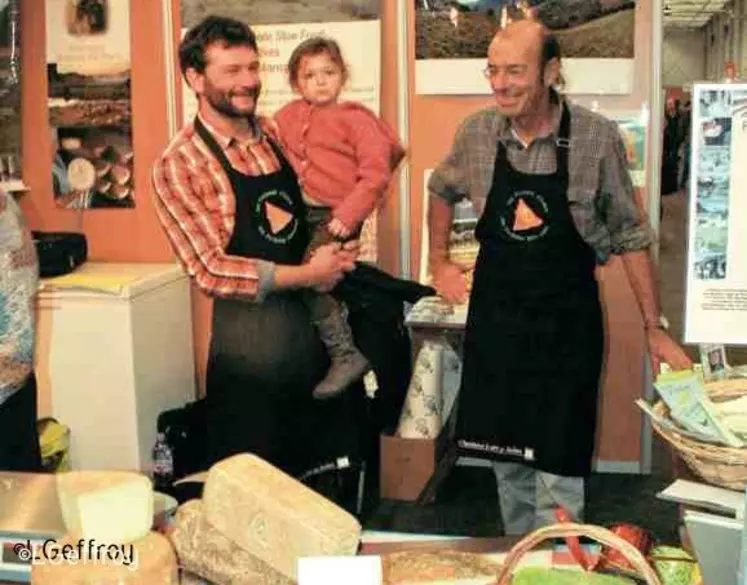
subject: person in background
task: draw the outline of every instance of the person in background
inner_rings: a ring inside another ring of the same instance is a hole
[[[680,138],[682,155],[681,174],[679,183],[680,189],[686,189],[689,183],[691,150],[692,110],[691,101],[687,100],[683,105],[680,117]]]
[[[692,367],[688,356],[666,333],[660,315],[650,256],[651,232],[636,203],[621,136],[614,122],[566,100],[556,88],[561,83],[561,54],[557,39],[537,21],[527,18],[509,23],[497,32],[489,48],[486,72],[496,103],[471,115],[459,127],[450,152],[435,169],[428,182],[431,273],[438,293],[447,304],[470,302],[463,348],[464,366],[457,410],[456,446],[461,454],[493,460],[505,533],[519,535],[555,521],[554,509],[562,506],[576,522],[583,519],[585,479],[591,473],[605,337],[596,268],[618,255],[638,302],[654,372],[665,361],[674,369]],[[470,294],[463,269],[449,260],[448,241],[456,202],[471,199],[479,216],[475,234],[480,246]]]
[[[34,370],[35,302],[39,281],[39,269],[35,245],[20,208],[12,196],[0,190],[0,471],[36,472],[41,470],[41,456],[37,425],[37,390]]]
[[[175,254],[196,285],[213,300],[212,326],[206,381],[207,465],[241,452],[251,452],[296,476],[312,466],[350,456],[357,434],[346,400],[314,401],[310,393],[323,374],[326,357],[301,296],[301,288],[332,289],[354,265],[357,243],[331,242],[318,248],[310,258],[305,257],[309,236],[298,178],[279,146],[269,120],[255,114],[261,88],[261,67],[255,34],[246,24],[231,18],[209,16],[185,33],[179,48],[179,64],[185,80],[196,95],[199,107],[193,122],[182,128],[152,167],[156,212]]]
[[[290,85],[300,97],[285,105],[275,115],[281,142],[298,176],[307,210],[307,222],[313,235],[308,254],[324,243],[358,238],[364,222],[383,201],[391,181],[393,172],[404,157],[404,151],[392,129],[365,106],[356,102],[340,100],[340,95],[349,75],[339,45],[333,39],[313,36],[297,46],[289,59],[288,74]],[[330,370],[312,392],[315,397],[321,399],[337,395],[347,388],[370,368],[368,362],[355,345],[344,305],[329,294],[320,294],[308,289],[304,295],[314,323],[331,359]]]
[[[679,189],[678,178],[679,180],[679,149],[681,142],[681,136],[679,102],[673,98],[668,98],[665,107],[665,113],[662,150],[661,183],[661,195],[669,195],[677,193]]]

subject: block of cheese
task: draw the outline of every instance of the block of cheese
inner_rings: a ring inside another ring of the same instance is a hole
[[[138,540],[150,532],[153,524],[154,506],[154,496],[152,484],[146,476],[135,472],[119,471],[72,471],[57,475],[57,487],[63,520],[68,534],[72,537],[95,541],[106,544],[119,544]]]
[[[211,582],[195,574],[188,571],[182,571],[180,579],[180,585],[217,585],[213,582]]]
[[[220,461],[210,468],[203,492],[204,514],[210,523],[240,547],[292,580],[297,580],[297,559],[302,556],[353,555],[357,552],[362,527],[353,515],[255,455],[242,453]]]
[[[32,565],[31,578],[31,585],[179,585],[179,573],[176,554],[168,539],[159,533],[150,532],[145,537],[127,544],[105,546],[101,548],[89,548],[86,542],[79,546],[80,539],[67,536],[56,543],[44,553],[40,550],[36,552],[37,561]]]
[[[175,516],[171,531],[168,536],[172,543],[182,567],[194,575],[215,583],[235,585],[294,585],[293,581],[241,548],[206,521],[203,512],[203,503],[199,500],[190,500],[180,506]]]

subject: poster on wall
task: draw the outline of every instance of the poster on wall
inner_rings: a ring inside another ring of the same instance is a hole
[[[631,112],[627,113],[617,113],[607,116],[617,124],[624,146],[630,176],[634,186],[640,188],[646,187],[646,139],[647,117],[644,112]]]
[[[133,162],[131,101],[130,0],[46,0],[46,33],[49,119],[52,148],[50,162],[52,169],[53,195],[57,206],[68,209],[131,208],[135,206],[135,186],[133,178]]]
[[[747,246],[742,220],[747,216],[747,164],[747,84],[696,84],[693,89],[692,108],[692,128],[691,179],[690,184],[686,295],[685,302],[684,343],[715,343],[741,345],[747,344],[747,255],[743,254]]]
[[[257,108],[259,114],[271,116],[284,105],[297,97],[290,87],[287,76],[287,63],[295,47],[306,39],[315,36],[324,36],[337,40],[349,71],[349,80],[339,99],[360,102],[376,113],[380,113],[381,48],[380,0],[287,0],[275,2],[247,2],[240,0],[181,0],[180,9],[182,35],[206,16],[212,14],[231,17],[249,24],[256,35],[261,62],[261,75],[262,89]],[[361,260],[375,262],[377,258],[377,223],[375,213],[365,222],[361,238]],[[182,79],[182,120],[184,124],[192,123],[198,104],[193,93]]]
[[[21,176],[21,156],[22,152],[21,137],[21,116],[20,25],[20,0],[0,0],[0,187],[7,192],[25,189]]]
[[[416,56],[415,78],[416,93],[435,95],[480,95],[492,93],[483,72],[486,65],[488,47],[501,22],[504,12],[518,19],[523,13],[519,7],[523,6],[555,33],[560,43],[566,84],[564,91],[569,94],[629,94],[633,89],[635,42],[635,13],[637,0],[479,0],[415,0]]]

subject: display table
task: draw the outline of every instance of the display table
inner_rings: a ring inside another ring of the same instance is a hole
[[[51,416],[71,429],[70,457],[74,469],[124,469],[147,470],[156,436],[157,417],[162,411],[181,406],[195,398],[195,376],[190,285],[185,273],[176,264],[128,264],[88,262],[67,276],[42,280],[38,303],[38,322],[36,356],[40,417]]]

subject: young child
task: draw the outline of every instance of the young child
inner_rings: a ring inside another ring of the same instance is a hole
[[[289,161],[296,171],[308,210],[307,219],[312,236],[308,254],[326,242],[356,239],[360,233],[363,222],[383,200],[394,171],[404,156],[404,151],[392,130],[366,107],[356,102],[339,101],[339,95],[348,78],[348,71],[337,43],[331,39],[315,37],[302,42],[294,51],[289,60],[288,73],[290,85],[300,97],[285,106],[275,114],[279,136]],[[327,374],[314,390],[314,397],[321,399],[337,395],[366,373],[371,366],[356,347],[347,320],[346,307],[331,295],[308,290],[304,295],[314,323],[330,357],[331,366]]]

